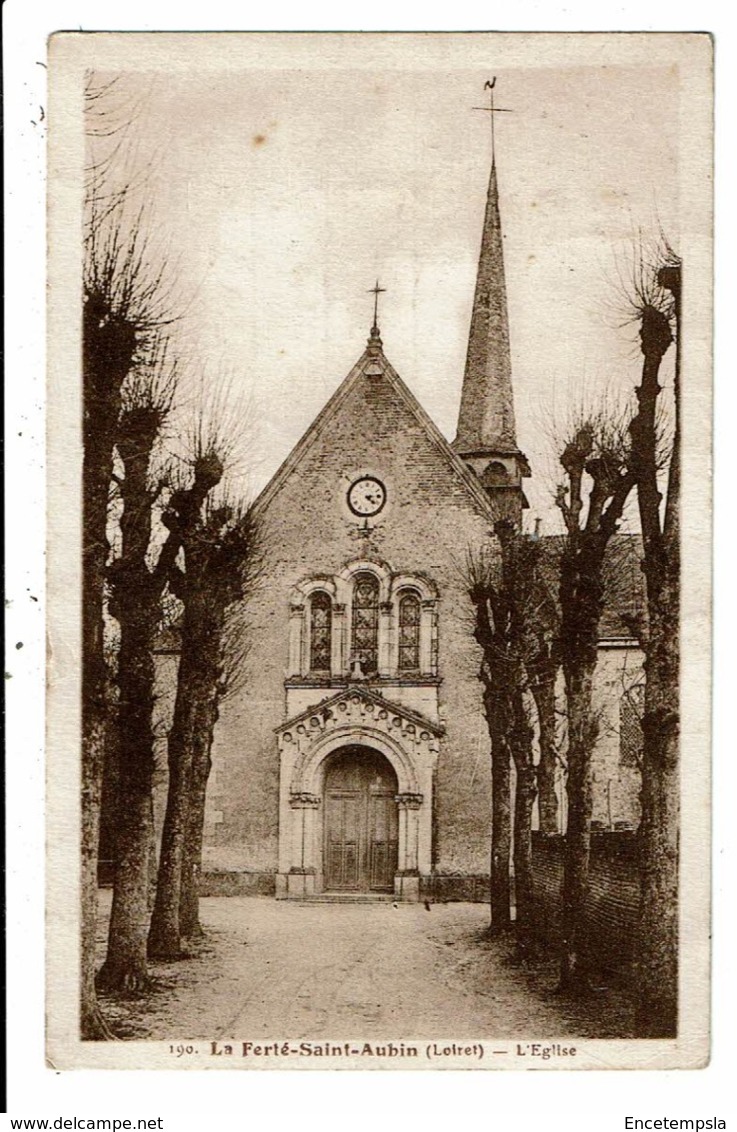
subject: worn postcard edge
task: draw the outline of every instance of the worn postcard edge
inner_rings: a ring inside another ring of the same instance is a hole
[[[581,1041],[575,1068],[700,1068],[709,1058],[710,912],[711,535],[712,199],[712,45],[709,35],[682,33],[472,33],[372,34],[369,54],[362,33],[305,34],[231,33],[65,33],[51,37],[49,59],[49,168],[48,223],[49,255],[47,430],[48,467],[47,870],[47,1059],[54,1068],[146,1069],[178,1067],[164,1042],[81,1043],[78,1034],[79,909],[80,566],[81,518],[79,505],[81,393],[78,377],[80,344],[80,243],[82,166],[80,83],[85,69],[221,69],[231,44],[235,50],[228,66],[278,70],[286,66],[431,68],[438,65],[486,68],[489,45],[500,68],[601,63],[636,65],[660,60],[679,67],[681,82],[680,121],[681,252],[684,260],[684,308],[688,329],[683,342],[682,667],[681,985],[679,1038],[674,1041]],[[207,1068],[277,1068],[277,1063],[212,1058]],[[367,1068],[365,1060],[325,1058],[309,1068]],[[478,1068],[490,1063],[460,1057],[449,1068]],[[421,1058],[400,1068],[438,1068],[437,1064]],[[395,1068],[391,1061],[373,1060],[371,1068]],[[494,1068],[509,1068],[512,1060],[505,1059]],[[202,1069],[202,1063],[188,1062],[186,1068]],[[334,1035],[337,1041],[361,1035]]]

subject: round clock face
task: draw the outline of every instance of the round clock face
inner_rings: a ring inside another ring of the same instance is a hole
[[[362,517],[371,517],[377,515],[385,505],[386,499],[386,489],[381,481],[372,476],[364,476],[355,481],[349,489],[347,499],[350,510],[356,515]]]

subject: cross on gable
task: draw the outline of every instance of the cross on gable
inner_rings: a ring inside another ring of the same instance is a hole
[[[369,289],[368,293],[372,293],[374,296],[374,306],[373,329],[378,329],[378,298],[379,294],[387,292],[385,288],[380,288],[378,278],[374,287],[374,288]]]

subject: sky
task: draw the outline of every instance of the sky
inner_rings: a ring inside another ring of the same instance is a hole
[[[420,66],[415,52],[398,50],[372,64],[373,37],[326,61],[304,36],[296,58],[273,38],[258,58],[243,65],[232,51],[198,69],[196,54],[184,67],[160,52],[149,65],[100,71],[118,77],[107,102],[113,119],[132,119],[116,155],[116,176],[130,177],[146,200],[153,255],[166,255],[181,317],[171,331],[189,383],[214,383],[225,374],[232,395],[248,406],[242,452],[251,492],[262,488],[363,351],[371,320],[375,279],[384,287],[379,314],[385,354],[450,441],[455,433],[490,160],[489,116],[472,108],[484,105],[485,80],[495,73],[497,104],[513,111],[496,118],[496,151],[506,270],[518,442],[532,464],[529,522],[539,515],[547,532],[559,528],[552,497],[556,477],[551,435],[562,430],[573,407],[628,395],[638,378],[638,351],[621,292],[639,236],[651,241],[661,228],[673,246],[679,245],[679,73],[659,54],[611,64],[594,49],[573,67],[528,50],[497,66],[497,52],[437,51]]]

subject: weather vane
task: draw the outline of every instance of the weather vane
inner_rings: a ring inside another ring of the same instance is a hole
[[[377,319],[378,315],[378,298],[379,294],[387,292],[385,288],[380,288],[378,278],[374,287],[374,288],[369,289],[368,293],[374,294],[374,310],[373,325],[372,329],[378,330],[378,323]]]
[[[511,109],[494,107],[494,89],[496,82],[496,75],[490,80],[486,81],[483,89],[489,91],[489,97],[490,101],[489,106],[481,107],[473,107],[473,109],[490,113],[491,133],[491,141],[492,161],[494,160],[495,154],[495,113],[502,113],[513,112]]]

